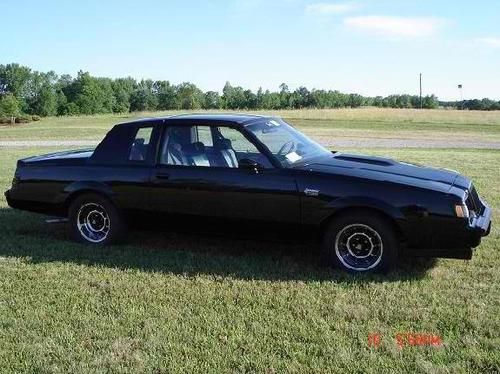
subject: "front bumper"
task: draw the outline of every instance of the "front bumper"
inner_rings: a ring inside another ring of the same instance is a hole
[[[481,214],[473,215],[467,220],[456,218],[449,220],[438,220],[432,223],[429,232],[430,235],[420,235],[419,229],[415,229],[412,233],[411,240],[403,252],[408,256],[429,257],[450,258],[459,259],[471,259],[474,253],[474,248],[479,246],[483,237],[489,235],[491,228],[492,209],[480,199],[482,205]]]
[[[471,232],[472,241],[471,246],[475,247],[480,244],[482,237],[489,235],[491,228],[491,218],[492,212],[490,207],[483,201],[480,202],[483,204],[484,209],[481,215],[472,217],[469,223],[469,228]]]

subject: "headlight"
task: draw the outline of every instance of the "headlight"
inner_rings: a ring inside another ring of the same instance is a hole
[[[455,212],[457,217],[464,218],[469,218],[469,210],[465,203],[461,204],[459,204],[455,205]]]

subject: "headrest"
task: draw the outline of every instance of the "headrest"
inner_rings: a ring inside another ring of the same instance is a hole
[[[177,151],[181,151],[182,149],[181,145],[179,143],[173,142],[169,142],[168,147],[170,149],[176,150]]]
[[[197,154],[204,153],[205,151],[205,147],[203,143],[201,142],[195,142],[187,145],[183,146],[183,150],[186,152],[193,154]]]
[[[232,149],[232,144],[230,139],[225,138],[220,141],[220,148],[223,149]]]

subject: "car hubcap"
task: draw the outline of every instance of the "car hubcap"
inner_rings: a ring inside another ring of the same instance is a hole
[[[364,271],[369,270],[377,266],[381,262],[383,251],[383,244],[380,235],[372,228],[363,224],[352,224],[345,227],[337,233],[335,241],[335,252],[337,257],[344,266],[350,269],[358,271]]]
[[[101,242],[107,238],[110,228],[110,222],[109,217],[105,209],[101,205],[94,203],[88,203],[81,206],[78,212],[77,221],[78,230],[83,237],[90,242],[97,243]]]

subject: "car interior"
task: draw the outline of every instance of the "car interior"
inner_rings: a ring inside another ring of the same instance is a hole
[[[238,135],[255,149],[236,151],[233,146],[233,142],[222,134],[220,128],[216,127],[202,126],[173,126],[168,128],[162,145],[161,160],[161,164],[174,165],[214,167],[237,168],[239,165],[239,160],[243,158],[251,158],[264,165],[271,165],[266,157],[259,153],[252,144],[240,134]]]
[[[145,127],[143,128],[139,128],[136,134],[134,141],[130,150],[129,159],[131,161],[142,161],[146,160],[151,136],[152,132],[152,127]]]

